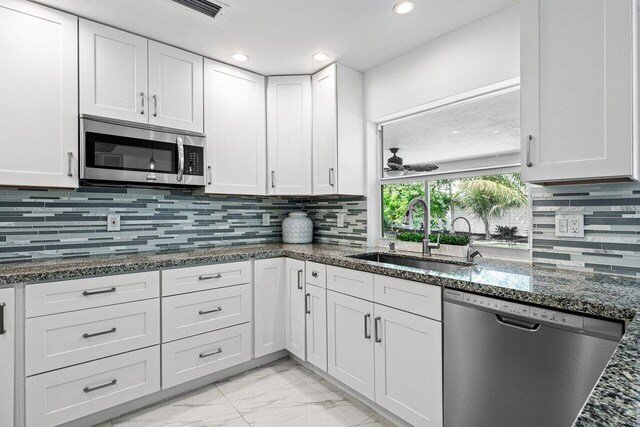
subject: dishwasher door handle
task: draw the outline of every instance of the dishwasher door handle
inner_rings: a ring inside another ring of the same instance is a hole
[[[496,314],[496,320],[500,323],[506,326],[511,327],[525,331],[532,332],[536,332],[540,328],[540,324],[535,322],[530,322],[516,318],[508,317],[502,315]]]

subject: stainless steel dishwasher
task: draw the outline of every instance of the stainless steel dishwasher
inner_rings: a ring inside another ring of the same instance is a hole
[[[557,427],[571,426],[610,358],[623,333],[623,324],[547,309],[447,289],[444,293],[444,420],[447,427],[526,427]]]

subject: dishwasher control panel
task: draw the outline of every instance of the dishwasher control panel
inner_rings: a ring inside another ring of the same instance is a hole
[[[582,329],[584,317],[550,309],[530,306],[509,301],[506,301],[471,293],[467,293],[455,290],[445,289],[444,293],[447,300],[464,302],[466,304],[486,308],[497,312],[529,318],[536,321],[569,326],[569,327]]]

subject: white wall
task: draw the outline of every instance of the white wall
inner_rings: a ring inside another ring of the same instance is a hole
[[[378,245],[380,233],[380,189],[378,184],[379,160],[377,133],[375,124],[419,110],[423,105],[515,78],[520,77],[520,25],[519,6],[517,4],[436,39],[393,60],[365,72],[365,116],[367,120],[366,135],[367,154],[368,240],[370,245]]]
[[[520,76],[520,60],[519,5],[515,5],[447,34],[397,58],[367,71],[365,75],[365,117],[371,121],[376,121],[387,116],[443,98]]]

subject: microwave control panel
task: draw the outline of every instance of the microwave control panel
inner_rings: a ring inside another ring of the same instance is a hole
[[[189,175],[204,176],[204,151],[202,147],[184,145],[185,167],[184,174]]]

